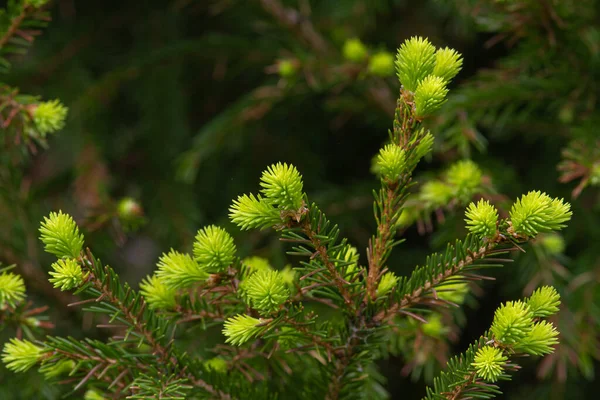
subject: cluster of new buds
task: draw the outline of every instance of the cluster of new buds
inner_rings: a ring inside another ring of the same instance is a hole
[[[82,285],[87,277],[81,268],[79,259],[81,255],[84,242],[84,238],[72,217],[59,211],[58,213],[52,212],[42,223],[40,228],[41,240],[45,246],[45,251],[58,257],[58,260],[52,264],[51,278],[49,282],[53,283],[54,287],[63,290],[72,290]]]
[[[424,118],[439,109],[445,102],[448,91],[447,85],[460,71],[462,64],[462,59],[459,53],[449,48],[437,49],[426,39],[419,37],[414,37],[406,41],[399,49],[396,58],[396,69],[398,77],[405,91],[412,93],[416,118]]]
[[[230,208],[230,219],[243,230],[258,228],[262,229],[282,224],[288,216],[298,212],[303,207],[303,186],[302,177],[294,166],[283,163],[278,163],[266,168],[261,177],[261,195],[245,194],[238,197]]]
[[[571,217],[570,204],[559,198],[552,198],[545,194],[538,191],[532,191],[523,196],[514,203],[510,211],[510,219],[507,221],[509,225],[507,232],[515,237],[534,237],[541,232],[549,232],[560,230]],[[494,237],[498,230],[498,210],[487,201],[481,200],[477,204],[471,203],[467,208],[465,221],[470,232],[481,237]]]
[[[553,346],[558,343],[558,332],[552,323],[544,319],[558,312],[560,303],[560,296],[553,287],[545,286],[535,291],[529,298],[522,301],[509,301],[496,310],[490,331],[492,341],[477,351],[472,365],[478,376],[489,382],[495,382],[503,375],[509,356],[514,353],[536,355],[544,355],[554,352]]]

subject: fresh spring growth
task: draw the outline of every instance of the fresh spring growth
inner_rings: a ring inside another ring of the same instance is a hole
[[[39,362],[44,353],[44,349],[27,340],[20,340],[13,337],[10,342],[6,343],[3,350],[2,359],[3,362],[9,370],[16,372],[23,372],[28,370]]]
[[[377,288],[377,298],[385,295],[396,286],[398,281],[398,277],[392,272],[386,272],[381,278],[379,284]]]
[[[224,359],[220,357],[214,357],[210,359],[205,361],[204,364],[205,368],[211,371],[216,372],[220,374],[223,374],[227,372],[228,368],[227,361]]]
[[[25,297],[25,286],[22,277],[16,274],[9,272],[0,273],[0,311],[6,309],[7,306],[14,307],[23,301]]]
[[[471,202],[465,213],[466,218],[467,228],[470,232],[481,237],[493,237],[496,233],[496,227],[498,219],[498,213],[496,208],[487,201],[481,200],[476,204]]]
[[[533,324],[533,315],[528,305],[521,301],[509,301],[496,310],[492,324],[491,331],[497,341],[504,344],[512,345],[518,343],[527,336]]]
[[[537,236],[537,243],[547,252],[551,255],[556,255],[560,254],[564,252],[566,246],[563,238],[560,234],[553,232],[544,234]]]
[[[284,163],[278,163],[268,167],[263,173],[261,177],[261,191],[266,198],[273,204],[283,210],[291,210],[296,211],[302,206],[303,188],[302,177],[298,171],[293,165]]]
[[[282,304],[288,299],[290,294],[287,285],[282,278],[279,272],[274,270],[266,270],[253,273],[244,283],[243,288],[244,294],[252,307],[263,314],[271,314],[277,312]]]
[[[38,131],[44,138],[48,133],[53,133],[63,128],[65,124],[65,120],[68,112],[68,108],[61,104],[59,100],[48,101],[39,103],[35,108],[33,112],[33,120]]]
[[[427,76],[432,73],[435,65],[435,47],[426,39],[419,37],[413,37],[403,43],[399,49],[396,58],[396,71],[400,82],[407,91],[415,92],[419,83]]]
[[[243,230],[256,229],[254,228],[265,229],[281,223],[280,211],[275,208],[265,199],[258,195],[256,197],[252,194],[246,195],[245,193],[237,198],[229,209],[230,213],[229,215],[233,223]]]
[[[273,268],[270,264],[268,260],[264,258],[256,256],[252,256],[246,258],[242,260],[242,264],[249,268],[251,273],[256,272],[266,271],[273,270]]]
[[[49,279],[55,288],[59,288],[63,291],[75,289],[83,284],[88,275],[88,273],[84,274],[78,262],[72,258],[62,258],[52,264],[53,271],[48,272],[53,277]]]
[[[393,54],[383,51],[374,54],[370,57],[368,65],[368,70],[369,74],[376,76],[382,77],[386,77],[394,75],[394,58]]]
[[[196,283],[205,281],[209,276],[208,272],[203,268],[189,255],[172,250],[167,254],[163,254],[160,258],[157,264],[158,269],[156,275],[163,285],[171,289],[175,289],[188,288]]]
[[[421,130],[415,135],[415,139],[419,136],[420,140],[413,151],[410,155],[412,161],[411,165],[413,166],[426,155],[431,152],[434,142],[434,137],[429,131],[423,135],[424,131],[422,127]]]
[[[84,400],[107,400],[101,393],[93,389],[89,389],[91,390],[87,390],[84,395]]]
[[[447,48],[437,50],[435,54],[435,64],[432,74],[441,78],[446,82],[448,82],[457,75],[461,68],[463,61],[461,55],[453,49]]]
[[[427,318],[427,322],[422,324],[420,328],[423,333],[428,336],[435,338],[440,338],[448,333],[449,329],[443,322],[441,317],[439,314],[431,313]]]
[[[286,60],[280,60],[277,65],[277,70],[279,74],[282,78],[286,78],[288,79],[294,77],[296,73],[297,68],[296,64],[293,60],[289,60],[285,59]]]
[[[546,286],[536,289],[526,302],[530,309],[534,317],[547,317],[559,312],[560,296],[554,287],[550,286]]]
[[[176,296],[177,290],[166,285],[157,275],[146,277],[140,284],[140,292],[144,297],[151,309],[162,309],[167,310],[176,308]]]
[[[224,324],[223,334],[227,337],[226,342],[239,346],[254,338],[258,337],[266,328],[266,326],[260,326],[264,321],[260,319],[245,315],[238,314],[238,315],[227,319]]]
[[[118,202],[117,209],[117,214],[119,218],[124,221],[134,221],[143,215],[143,210],[139,203],[134,199],[130,197],[124,197]]]
[[[552,346],[558,343],[558,332],[552,323],[544,320],[539,322],[534,323],[527,335],[518,343],[514,347],[515,351],[518,351],[534,355],[543,355],[553,353],[553,348]]]
[[[434,113],[436,111],[446,102],[446,98],[448,91],[446,84],[443,78],[433,75],[429,75],[422,79],[419,83],[414,93],[415,111],[417,118],[423,118]]]
[[[428,206],[426,207],[436,208],[447,205],[452,198],[453,192],[453,188],[447,184],[443,182],[435,180],[425,182],[422,186],[419,195],[420,199]]]
[[[391,182],[397,181],[406,168],[406,159],[405,152],[401,147],[394,144],[386,144],[380,151],[376,161],[376,170],[381,177],[385,180]]]
[[[454,187],[454,195],[464,202],[468,201],[478,190],[481,186],[482,182],[483,174],[477,164],[470,160],[461,160],[451,165],[446,175],[447,182]]]
[[[83,247],[84,239],[83,235],[79,233],[78,227],[72,217],[59,211],[58,213],[54,212],[50,213],[49,217],[46,217],[40,228],[41,235],[40,239],[44,243],[46,252],[53,254],[59,258],[65,257],[74,258],[78,258]]]
[[[457,277],[458,278],[451,278],[446,280],[443,285],[438,286],[436,293],[438,298],[444,300],[451,302],[455,304],[462,304],[464,301],[466,296],[469,291],[469,287],[468,283],[464,281]]]
[[[489,382],[496,382],[504,371],[504,367],[508,358],[503,353],[501,349],[490,346],[484,346],[477,351],[474,361],[472,364],[476,371],[478,376]]]
[[[561,199],[555,198],[553,199],[546,194],[539,191],[531,191],[516,201],[513,205],[510,212],[510,219],[514,233],[532,237],[541,232],[546,232],[558,230],[566,226],[564,223],[570,220],[572,213],[570,210],[570,204],[565,202]]]
[[[72,360],[62,359],[55,362],[52,361],[43,363],[39,370],[44,376],[47,379],[57,378],[61,376],[65,376],[72,372],[76,365],[76,363]]]
[[[524,301],[508,302],[496,310],[491,330],[495,340],[501,344],[511,346],[514,351],[535,355],[549,354],[553,352],[552,346],[558,342],[557,338],[558,333],[552,324],[545,320],[537,321],[541,317],[546,317],[558,312],[559,296],[555,289],[550,287],[544,287],[534,292],[530,298]]]
[[[347,39],[343,46],[342,52],[345,59],[352,62],[359,63],[365,60],[368,55],[368,51],[366,47],[359,38],[357,38]]]
[[[212,225],[199,230],[196,236],[193,248],[194,257],[200,268],[204,269],[210,273],[217,273],[225,271],[227,267],[233,263],[236,251],[236,247],[230,234],[222,228]]]

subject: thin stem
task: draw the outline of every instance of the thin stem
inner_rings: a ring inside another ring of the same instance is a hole
[[[329,258],[329,255],[326,248],[318,237],[318,232],[313,231],[309,218],[304,218],[302,225],[302,229],[304,233],[309,239],[317,254],[327,269],[335,285],[342,296],[347,307],[354,313],[354,304],[352,297],[345,284],[346,282],[340,274],[333,263]]]
[[[23,21],[34,9],[30,6],[26,6],[18,16],[12,20],[12,22],[10,26],[2,37],[0,37],[0,49],[11,39],[11,37],[15,35]]]

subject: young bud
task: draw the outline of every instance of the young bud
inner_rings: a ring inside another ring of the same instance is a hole
[[[187,288],[199,282],[204,282],[209,276],[207,270],[198,264],[191,256],[172,250],[167,254],[163,254],[159,260],[157,265],[158,269],[156,273],[157,278],[168,288],[173,289]]]
[[[166,286],[159,277],[155,275],[146,277],[140,284],[140,292],[145,299],[151,309],[161,309],[168,310],[176,308],[176,289]]]
[[[222,358],[220,357],[214,357],[210,359],[205,361],[204,364],[205,368],[209,370],[220,374],[224,374],[227,372],[228,368],[227,362]]]
[[[386,272],[381,278],[376,293],[377,297],[385,296],[389,292],[396,286],[398,281],[398,277],[392,272]]]
[[[68,108],[61,104],[59,100],[51,100],[53,101],[41,102],[36,106],[33,112],[33,120],[38,131],[43,137],[50,133],[56,132],[64,127],[67,114]]]
[[[211,225],[198,231],[196,236],[193,250],[195,259],[201,268],[206,269],[207,272],[214,273],[222,272],[233,263],[236,251],[236,247],[230,234],[223,229],[217,226]]]
[[[24,372],[28,370],[40,361],[44,353],[44,349],[27,340],[21,340],[14,338],[8,343],[6,343],[3,350],[2,359],[8,369],[15,372]]]
[[[546,286],[536,289],[526,302],[530,309],[534,317],[547,317],[559,312],[560,296],[554,287],[550,286]]]
[[[473,203],[470,203],[465,214],[466,218],[467,228],[470,232],[479,236],[480,237],[493,237],[496,233],[496,227],[498,219],[498,213],[496,208],[487,201],[481,199],[477,204]]]
[[[22,277],[16,274],[8,272],[0,273],[0,312],[9,306],[13,308],[23,301],[25,298],[25,286]]]
[[[244,295],[249,302],[249,305],[263,314],[267,315],[278,312],[283,303],[288,299],[290,294],[287,286],[278,271],[270,270],[260,271],[251,275],[244,283]]]
[[[297,71],[297,66],[294,60],[280,60],[277,64],[277,70],[280,76],[283,78],[289,79],[294,77]]]
[[[107,400],[107,398],[103,396],[100,392],[94,389],[89,389],[91,390],[87,390],[84,395],[84,400]]]
[[[376,169],[381,178],[390,182],[396,182],[399,178],[406,168],[406,159],[405,152],[401,147],[394,144],[388,144],[381,149],[377,158],[375,170]]]
[[[558,338],[557,340],[558,333],[553,324],[546,321],[539,321],[534,324],[526,336],[518,343],[514,347],[515,351],[522,352],[534,355],[543,355],[552,353],[555,350],[552,346],[558,343]]]
[[[363,61],[367,58],[368,54],[367,49],[360,39],[356,38],[352,38],[354,39],[349,39],[344,43],[342,52],[345,59],[352,62],[359,63]]]
[[[59,258],[65,257],[76,258],[80,256],[84,241],[83,235],[79,233],[79,230],[75,222],[70,216],[59,211],[58,213],[52,212],[42,223],[40,229],[41,236],[40,239],[44,243],[46,252],[53,254]]]
[[[436,111],[446,102],[446,98],[448,91],[446,87],[446,82],[441,77],[430,75],[420,81],[415,91],[414,97],[415,107],[415,113],[417,118],[423,118],[430,115]]]
[[[416,138],[420,138],[419,142],[413,151],[410,155],[411,163],[413,166],[422,158],[426,155],[431,152],[434,143],[434,139],[433,135],[429,132],[423,134],[424,131],[422,127],[415,137]]]
[[[265,229],[281,223],[280,211],[273,207],[270,202],[263,198],[259,195],[255,197],[253,194],[240,196],[234,201],[233,205],[229,208],[231,221],[237,225],[240,229],[245,230],[253,228]]]
[[[74,370],[76,365],[74,361],[66,359],[62,359],[55,362],[44,362],[39,370],[44,376],[48,380],[56,378],[67,375]]]
[[[432,208],[436,208],[447,205],[452,198],[453,192],[452,187],[443,182],[435,180],[424,183],[422,187],[419,194],[420,200],[424,202],[426,206]]]
[[[433,71],[433,75],[440,77],[446,82],[448,82],[457,75],[461,68],[463,61],[460,54],[453,49],[447,48],[437,50],[435,56],[435,65]]]
[[[508,359],[503,353],[501,349],[490,346],[484,346],[477,351],[474,361],[472,365],[475,369],[478,376],[489,382],[496,382],[503,372],[505,364]]]
[[[79,264],[75,259],[69,258],[64,258],[54,262],[51,266],[53,270],[48,273],[53,277],[48,280],[53,284],[54,288],[60,288],[61,291],[70,290],[77,288],[83,284],[88,275],[83,273]]]
[[[564,223],[570,220],[572,214],[569,203],[565,203],[562,199],[553,199],[544,193],[537,191],[532,191],[522,197],[514,203],[511,209],[510,214],[511,223],[515,233],[527,236],[534,236],[541,232],[547,232],[560,229],[566,226]]]
[[[383,51],[374,54],[370,57],[368,67],[368,72],[372,75],[381,77],[385,77],[392,76],[394,72],[394,56],[390,53]]]
[[[280,209],[297,211],[302,206],[303,188],[302,177],[294,166],[283,163],[277,163],[269,167],[263,173],[261,179],[262,193],[275,205],[280,207]]]
[[[421,325],[421,331],[426,335],[435,338],[441,338],[447,334],[449,330],[443,323],[440,315],[431,313],[426,318],[427,322]]]
[[[512,301],[504,304],[496,310],[491,328],[494,338],[502,344],[514,344],[519,343],[522,339],[528,335],[533,325],[533,315],[530,310],[528,305],[520,301]]]
[[[251,256],[246,258],[242,260],[242,264],[244,264],[249,269],[251,273],[258,272],[274,270],[273,269],[268,260],[264,258],[255,256]]]
[[[143,216],[143,211],[141,206],[137,201],[130,197],[123,197],[119,202],[117,206],[117,214],[119,218],[123,221],[130,222],[134,222]]]
[[[537,237],[539,243],[543,249],[551,255],[555,255],[562,254],[565,249],[565,242],[562,236],[557,233],[552,232],[541,235]]]
[[[395,64],[398,78],[406,90],[413,92],[417,89],[418,84],[427,76],[432,73],[435,63],[435,47],[426,39],[419,37],[413,37],[404,42],[398,50]]]
[[[466,296],[469,291],[468,283],[457,278],[452,277],[445,280],[443,284],[436,287],[436,294],[439,299],[446,300],[456,304],[462,304],[464,301]]]
[[[466,202],[471,199],[473,195],[478,191],[482,183],[483,174],[479,167],[472,160],[462,160],[451,165],[446,175],[446,179],[449,184],[453,186],[454,192],[454,196],[458,197],[461,202]]]
[[[238,314],[238,315],[227,319],[224,324],[224,328],[222,332],[227,338],[226,343],[239,346],[258,336],[268,328],[262,325],[264,321],[247,315]]]

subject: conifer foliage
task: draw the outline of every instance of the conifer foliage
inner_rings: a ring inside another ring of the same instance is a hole
[[[525,245],[540,233],[561,230],[572,215],[569,203],[535,190],[516,200],[508,215],[486,200],[469,204],[466,214],[467,237],[449,244],[444,252],[431,254],[407,276],[397,276],[388,270],[390,255],[402,241],[403,214],[418,163],[432,151],[435,135],[422,122],[438,112],[447,100],[448,84],[461,68],[462,58],[454,49],[437,49],[428,39],[414,36],[399,46],[394,66],[401,85],[388,141],[376,155],[374,169],[379,182],[372,206],[377,229],[365,245],[366,264],[359,263],[359,252],[341,234],[340,229],[305,192],[302,171],[282,161],[267,167],[257,182],[255,193],[242,194],[231,203],[229,218],[241,230],[272,229],[288,247],[288,255],[301,258],[295,267],[276,271],[267,260],[254,257],[242,259],[232,235],[223,228],[211,224],[198,230],[191,253],[170,249],[159,258],[155,274],[146,278],[137,292],[92,253],[93,243],[86,243],[74,219],[61,211],[53,212],[41,223],[39,232],[46,251],[58,259],[52,264],[49,279],[57,290],[72,292],[80,299],[71,305],[83,307],[101,326],[114,332],[108,341],[36,335],[29,339],[15,338],[4,346],[1,359],[9,370],[19,373],[37,367],[47,380],[62,383],[85,398],[238,399],[298,398],[355,399],[386,398],[375,362],[392,352],[390,337],[403,338],[397,327],[409,322],[435,332],[440,309],[461,304],[470,284],[486,278],[484,270],[510,261],[499,257]],[[499,383],[518,370],[517,355],[549,355],[557,341],[558,331],[547,318],[558,312],[561,297],[553,287],[543,286],[527,298],[499,305],[489,329],[462,354],[453,358],[425,394],[427,399],[489,398],[501,393]],[[475,164],[463,161],[452,167],[441,184],[451,198],[467,203],[482,179]],[[4,271],[0,277],[0,323],[5,314],[18,314],[26,292],[18,276]],[[193,343],[194,349],[181,346],[185,338],[193,338],[195,330],[217,327],[223,333],[219,343]],[[359,40],[344,45],[344,57],[359,63],[368,57]],[[37,124],[42,131],[62,126],[47,119]],[[378,60],[372,72],[382,71],[390,60]],[[34,316],[17,322],[23,326],[39,323]],[[53,103],[50,114],[61,115],[60,107]]]

